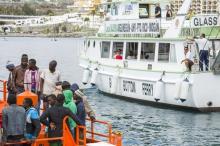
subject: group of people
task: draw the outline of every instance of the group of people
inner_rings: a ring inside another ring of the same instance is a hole
[[[199,51],[199,67],[200,71],[201,71],[205,70],[203,69],[203,64],[205,64],[205,69],[207,72],[209,69],[209,53],[212,48],[210,43],[209,42],[205,37],[205,33],[201,34],[200,38],[195,38],[191,40],[194,41],[198,47]],[[192,64],[193,66],[195,62],[196,63],[197,60],[194,58],[192,53],[189,47],[187,46],[188,45],[184,46],[184,54],[185,58],[182,60],[182,64],[184,62],[189,72],[190,70],[191,72]]]
[[[36,65],[36,59],[28,59],[28,54],[23,54],[21,58],[21,64],[15,67],[15,65],[10,62],[5,66],[10,72],[7,85],[8,95],[7,102],[9,106],[4,108],[2,112],[3,142],[17,142],[26,139],[31,141],[35,140],[38,136],[40,132],[41,128],[41,124],[45,125],[47,130],[46,131],[49,138],[62,136],[62,122],[65,116],[69,116],[68,123],[69,128],[74,139],[75,137],[75,131],[76,125],[85,125],[86,121],[86,113],[90,118],[91,120],[95,120],[95,114],[88,103],[87,98],[79,88],[79,86],[75,83],[71,85],[68,81],[61,81],[61,77],[60,72],[56,70],[57,62],[54,60],[49,63],[49,68],[39,72],[39,69]],[[30,90],[38,95],[38,104],[34,105],[32,99],[28,97],[25,98],[23,102],[23,106],[16,105],[17,101],[17,95],[26,90]],[[61,141],[50,141],[50,146],[60,146],[62,145]],[[40,116],[40,108],[41,100],[43,100],[43,112]],[[29,144],[22,144],[25,145],[31,145]]]
[[[162,16],[162,11],[159,3],[157,3],[155,7],[155,18],[161,18]],[[166,17],[167,19],[171,19],[173,16],[172,10],[171,10],[169,5],[167,5],[166,8]]]

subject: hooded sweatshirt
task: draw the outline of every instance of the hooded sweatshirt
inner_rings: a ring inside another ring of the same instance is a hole
[[[64,90],[63,93],[65,97],[65,100],[63,106],[69,108],[67,109],[71,109],[69,110],[74,114],[78,113],[77,112],[77,108],[76,105],[73,100],[73,95],[71,90]],[[76,127],[76,123],[71,119],[69,118],[68,120],[70,128],[75,128]]]

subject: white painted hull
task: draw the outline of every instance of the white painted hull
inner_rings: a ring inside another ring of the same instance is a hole
[[[117,96],[121,98],[126,98],[158,104],[163,104],[170,105],[182,108],[188,108],[197,109],[203,111],[220,111],[220,92],[219,88],[220,80],[220,76],[215,75],[211,72],[199,72],[190,74],[182,72],[175,72],[165,73],[162,77],[163,71],[150,71],[134,69],[122,68],[115,67],[111,66],[111,61],[109,61],[109,66],[105,65],[98,65],[99,69],[98,74],[96,80],[96,85],[100,91],[111,94]],[[183,103],[180,99],[180,92],[179,97],[176,97],[176,85],[178,80],[182,82],[186,77],[189,81],[189,89],[187,95],[187,97]],[[163,93],[164,93],[158,102],[155,99],[156,89],[156,84],[159,79],[160,81],[161,76],[164,84]],[[81,60],[80,66],[85,67],[89,65],[91,71],[98,66],[96,63],[90,63],[86,60],[82,59]],[[112,93],[112,85],[113,79],[116,74],[118,76],[116,89]]]

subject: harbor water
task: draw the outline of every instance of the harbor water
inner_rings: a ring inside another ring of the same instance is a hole
[[[78,64],[79,60],[78,59],[80,53],[79,49],[83,49],[83,38],[58,38],[56,42],[50,38],[31,38],[21,37],[17,38],[13,37],[8,37],[6,38],[0,38],[0,79],[7,79],[8,75],[8,72],[5,67],[7,61],[10,61],[17,65],[20,63],[20,58],[23,53],[28,54],[29,58],[35,58],[37,61],[37,66],[41,69],[48,68],[49,61],[54,59],[58,61],[58,69],[62,75],[62,80],[66,80],[72,83],[75,82],[79,84],[83,88],[88,88],[84,91],[88,96],[89,101],[96,113],[97,119],[105,120],[113,124],[113,129],[115,129],[122,132],[123,136],[123,146],[146,146],[150,145],[161,146],[193,146],[220,145],[220,113],[201,113],[165,108],[158,108],[139,104],[134,102],[130,102],[104,95],[95,88],[90,88],[81,84],[82,70]]]

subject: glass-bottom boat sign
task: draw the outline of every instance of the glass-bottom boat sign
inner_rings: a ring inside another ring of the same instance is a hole
[[[105,33],[116,34],[159,34],[160,32],[160,28],[161,22],[160,24],[160,19],[145,19],[143,20],[129,20],[111,21],[106,21],[105,26]]]

